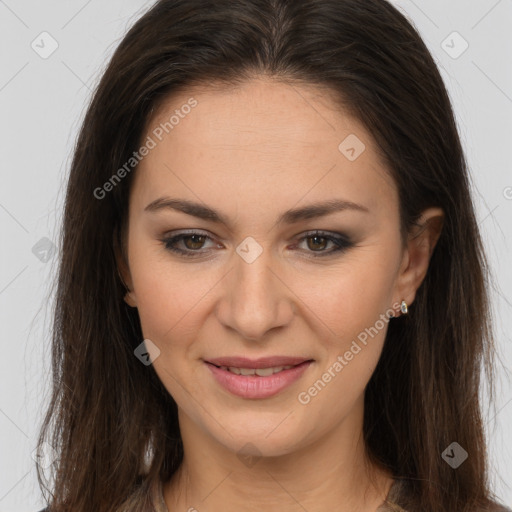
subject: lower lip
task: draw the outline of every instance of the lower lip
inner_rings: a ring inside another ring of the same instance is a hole
[[[253,399],[261,399],[270,397],[276,395],[299,379],[313,361],[306,361],[290,369],[284,370],[269,376],[261,377],[256,375],[252,376],[246,376],[238,375],[227,370],[221,369],[210,363],[206,364],[218,382],[227,390],[233,394],[244,398]]]

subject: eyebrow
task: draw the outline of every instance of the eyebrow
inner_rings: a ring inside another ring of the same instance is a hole
[[[322,217],[333,213],[350,210],[368,213],[370,212],[368,208],[362,205],[353,202],[340,199],[334,199],[323,202],[319,202],[302,207],[288,210],[280,215],[277,224],[292,224],[302,220],[307,220]],[[149,212],[157,212],[170,209],[177,211],[205,220],[229,226],[229,220],[219,212],[205,205],[187,200],[162,197],[153,201],[146,206],[144,211]]]

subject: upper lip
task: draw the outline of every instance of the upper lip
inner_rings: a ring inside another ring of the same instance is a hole
[[[299,357],[277,356],[272,356],[268,357],[264,357],[257,359],[250,359],[243,357],[221,357],[207,360],[205,361],[217,366],[221,366],[251,369],[259,369],[283,366],[294,366],[310,360],[312,358]]]

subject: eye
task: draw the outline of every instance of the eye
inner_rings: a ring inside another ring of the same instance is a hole
[[[186,231],[161,240],[166,249],[184,257],[199,257],[207,253],[213,248],[222,248],[222,244],[216,244],[210,236],[204,232]],[[347,236],[337,233],[332,233],[321,231],[315,231],[304,234],[292,248],[297,247],[306,242],[306,249],[300,249],[303,251],[311,254],[307,257],[325,257],[346,250],[354,245]],[[204,246],[209,241],[214,245]]]
[[[195,257],[205,253],[207,251],[200,251],[208,240],[213,241],[207,234],[200,232],[194,232],[188,231],[162,240],[164,247],[168,250],[187,257]]]
[[[311,257],[321,257],[330,255],[337,252],[344,251],[354,245],[349,238],[344,235],[337,233],[331,233],[320,231],[314,231],[305,234],[299,241],[300,242],[305,241],[307,247],[306,252],[313,253]],[[326,250],[330,244],[331,250]]]

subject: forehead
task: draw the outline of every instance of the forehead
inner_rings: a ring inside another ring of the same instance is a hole
[[[202,87],[198,86],[168,96],[159,107],[148,124],[148,130],[168,121],[173,113],[179,114],[181,110],[190,110],[186,107],[190,98],[194,98],[198,104],[188,113],[180,116],[179,123],[182,127],[179,131],[177,125],[172,128],[173,135],[182,142],[189,143],[195,142],[189,137],[193,131],[201,136],[201,143],[209,145],[211,150],[227,148],[231,141],[239,146],[246,145],[268,144],[266,148],[278,154],[288,149],[281,144],[295,145],[298,143],[307,148],[322,146],[326,150],[336,148],[341,138],[356,131],[363,140],[368,138],[363,126],[355,119],[351,117],[340,107],[335,94],[327,88],[313,85],[286,83],[270,78],[257,78],[236,86],[224,86],[217,84]]]
[[[389,208],[389,202],[397,202],[395,186],[379,156],[374,140],[362,124],[343,109],[334,94],[326,88],[310,85],[285,83],[272,79],[253,79],[239,86],[196,86],[168,96],[148,121],[145,136],[154,139],[155,147],[139,164],[134,183],[135,193],[142,192],[147,202],[164,189],[188,188],[188,194],[215,196],[222,202],[224,193],[232,194],[244,190],[244,199],[248,199],[247,192],[274,196],[280,192],[298,200],[306,194],[312,201],[336,190],[348,200],[372,202],[377,194],[383,208]]]

